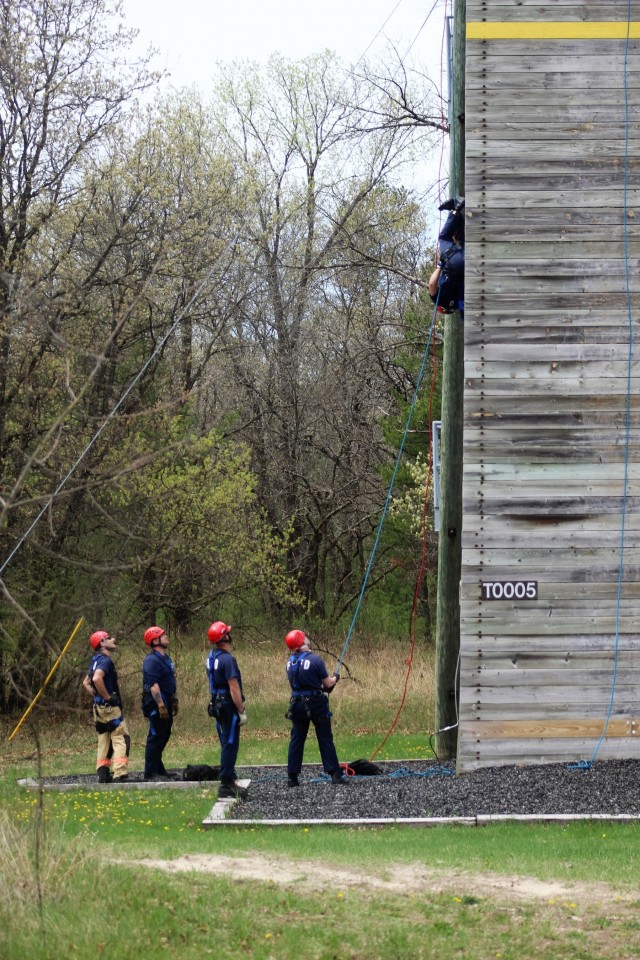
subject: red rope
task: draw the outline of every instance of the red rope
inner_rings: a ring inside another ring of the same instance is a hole
[[[422,544],[421,559],[414,592],[412,609],[410,654],[404,661],[407,667],[401,700],[392,723],[382,741],[370,757],[371,762],[385,744],[395,727],[405,704],[409,680],[411,673],[416,640],[417,622],[417,611],[420,589],[425,570],[428,539],[427,517],[430,487],[433,465],[433,456],[432,443],[429,443],[429,460],[423,500],[422,517]],[[437,376],[437,356],[435,338],[433,338],[433,368],[430,388],[428,410],[428,418],[429,436],[431,436],[433,398]]]

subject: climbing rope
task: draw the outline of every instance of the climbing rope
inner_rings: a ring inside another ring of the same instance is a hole
[[[629,147],[629,136],[630,124],[628,62],[630,46],[631,22],[631,0],[627,1],[627,29],[624,54],[623,77],[625,117],[625,135],[623,177],[623,239],[627,309],[628,342],[626,404],[625,408],[625,445],[619,557],[619,563],[617,580],[613,668],[610,698],[604,726],[590,760],[583,760],[573,766],[581,769],[588,768],[592,765],[605,738],[613,709],[618,669],[621,600],[624,566],[630,442],[630,412],[632,365],[633,361],[633,332],[628,231],[627,223]]]
[[[337,671],[340,671],[346,652],[352,636],[366,590],[374,560],[376,555],[382,531],[389,508],[399,467],[402,459],[410,425],[412,420],[425,371],[434,330],[438,306],[436,302],[418,375],[398,452],[396,458],[390,483],[370,554],[362,585],[353,615],[338,662]]]

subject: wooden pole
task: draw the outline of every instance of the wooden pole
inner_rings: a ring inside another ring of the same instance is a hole
[[[436,649],[436,739],[438,755],[442,759],[455,757],[457,752],[458,682],[458,664],[460,644],[460,600],[462,509],[463,416],[464,338],[462,318],[458,311],[444,316],[443,386],[441,412],[440,475],[440,520],[438,562]],[[451,196],[464,196],[464,161],[465,157],[464,112],[466,0],[454,0],[452,109],[451,114]]]

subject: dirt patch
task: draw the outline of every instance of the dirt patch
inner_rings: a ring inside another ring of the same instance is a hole
[[[450,893],[461,896],[556,901],[566,901],[591,905],[632,902],[636,899],[603,883],[565,884],[559,881],[544,881],[524,876],[507,876],[489,873],[475,874],[454,869],[444,872],[415,863],[386,865],[377,873],[366,873],[358,870],[329,866],[317,861],[301,861],[255,855],[248,857],[230,857],[217,855],[191,854],[171,860],[125,860],[118,863],[146,867],[171,873],[197,872],[288,886],[309,890],[327,887],[334,889],[362,888],[393,893]]]

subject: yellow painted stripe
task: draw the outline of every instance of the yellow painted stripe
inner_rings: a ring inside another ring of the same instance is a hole
[[[467,22],[467,38],[483,40],[498,39],[541,39],[545,40],[558,39],[591,39],[596,40],[613,39],[640,38],[640,21],[633,21],[629,24],[625,21],[553,22],[555,21],[513,22],[491,21],[493,22]]]

